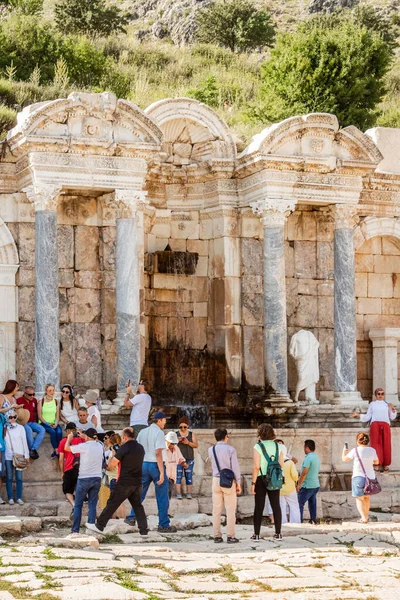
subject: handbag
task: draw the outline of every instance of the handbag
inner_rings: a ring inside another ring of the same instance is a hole
[[[233,471],[230,469],[220,469],[219,463],[216,455],[215,446],[213,446],[213,453],[216,465],[219,472],[220,484],[221,488],[231,488],[234,480],[235,478]]]
[[[381,486],[376,478],[374,479],[369,479],[367,475],[362,461],[358,452],[358,448],[355,448],[356,454],[362,468],[365,477],[364,494],[367,495],[374,495],[380,493],[382,490]]]
[[[13,453],[13,465],[16,469],[21,470],[21,471],[26,469],[28,465],[28,459],[26,459],[24,455],[15,453],[14,452],[13,448],[11,435],[9,435],[9,438],[11,449]]]

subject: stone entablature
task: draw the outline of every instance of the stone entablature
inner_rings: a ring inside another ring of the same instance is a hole
[[[370,396],[372,383],[372,346],[368,337],[369,309],[385,321],[383,327],[400,327],[400,312],[393,303],[377,304],[369,294],[380,284],[388,295],[389,276],[394,280],[388,301],[397,297],[395,278],[400,271],[393,244],[381,260],[367,258],[364,271],[358,255],[371,239],[398,239],[400,173],[390,163],[384,129],[364,134],[352,126],[341,130],[334,115],[314,114],[288,119],[257,134],[245,150],[237,154],[235,136],[212,109],[189,98],[158,101],[143,112],[131,102],[116,99],[113,94],[70,94],[69,98],[29,106],[19,115],[17,127],[9,132],[0,174],[0,276],[4,281],[0,290],[4,299],[11,294],[19,310],[0,319],[0,329],[10,327],[7,369],[0,373],[16,373],[23,383],[38,373],[39,389],[49,376],[102,390],[111,397],[122,391],[126,378],[138,379],[142,371],[155,383],[156,393],[166,402],[180,396],[196,403],[210,402],[238,408],[250,398],[286,404],[295,387],[294,366],[287,358],[287,339],[301,328],[311,330],[320,342],[320,380],[318,391],[322,401],[359,402],[359,382],[363,398]],[[169,247],[172,251],[198,254],[194,275],[164,274],[148,270],[146,256]],[[36,354],[31,348],[36,334]]]

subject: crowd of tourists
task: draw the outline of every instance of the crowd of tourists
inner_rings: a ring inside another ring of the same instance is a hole
[[[9,380],[0,396],[0,488],[5,477],[8,502],[14,504],[13,481],[15,477],[16,503],[23,505],[23,473],[30,460],[37,460],[45,434],[49,434],[53,450],[50,458],[58,460],[64,494],[71,507],[72,534],[79,534],[84,503],[88,503],[87,528],[102,534],[110,518],[123,518],[126,524],[138,527],[140,535],[148,535],[148,525],[143,503],[150,486],[154,484],[158,513],[158,531],[166,533],[175,531],[169,511],[171,497],[183,499],[182,484],[184,480],[187,500],[193,498],[193,472],[197,439],[186,416],[179,418],[177,431],[163,432],[168,418],[162,411],[153,412],[149,423],[151,404],[147,381],[142,379],[135,390],[127,381],[124,405],[131,408],[130,425],[119,433],[102,429],[98,393],[89,389],[80,402],[76,398],[71,385],[61,387],[61,400],[57,400],[55,386],[47,383],[43,397],[37,401],[33,386],[26,386],[21,396],[17,381]],[[283,440],[277,439],[271,424],[263,423],[257,429],[258,442],[254,445],[251,491],[255,498],[252,541],[259,541],[263,515],[269,513],[275,529],[274,539],[280,542],[282,523],[302,523],[307,504],[310,523],[317,525],[317,497],[320,487],[319,477],[320,461],[314,440],[309,439],[304,442],[304,457],[299,474],[296,467],[298,459],[290,454]],[[341,457],[344,462],[353,461],[352,492],[362,522],[369,522],[370,495],[381,491],[376,476],[377,470],[387,475],[391,461],[391,438],[390,423],[398,416],[394,406],[386,402],[383,389],[378,388],[366,414],[352,413],[364,423],[370,422],[370,437],[365,431],[357,435],[355,449],[345,444]],[[221,517],[224,506],[226,513],[227,543],[239,543],[235,534],[237,498],[242,492],[242,477],[236,450],[230,443],[227,430],[219,427],[214,433],[216,443],[207,450],[212,469],[212,492],[213,536],[215,543],[222,543]],[[131,504],[131,513],[125,514],[125,500]],[[5,503],[0,494],[0,505]]]

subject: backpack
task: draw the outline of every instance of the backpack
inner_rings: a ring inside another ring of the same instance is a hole
[[[279,463],[279,448],[277,442],[275,442],[275,454],[271,457],[268,455],[263,444],[259,441],[258,443],[262,451],[264,457],[267,462],[267,473],[263,475],[260,467],[260,474],[262,478],[264,484],[267,490],[271,491],[276,490],[280,490],[282,487],[284,482],[283,471],[281,466]]]

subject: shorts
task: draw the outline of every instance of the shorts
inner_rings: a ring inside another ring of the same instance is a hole
[[[352,478],[352,496],[358,498],[356,497],[361,497],[365,496],[364,489],[365,484],[366,480],[365,477],[361,476],[357,476]]]
[[[64,495],[69,494],[73,495],[74,494],[78,478],[79,470],[79,466],[64,472],[63,479],[62,488]]]

